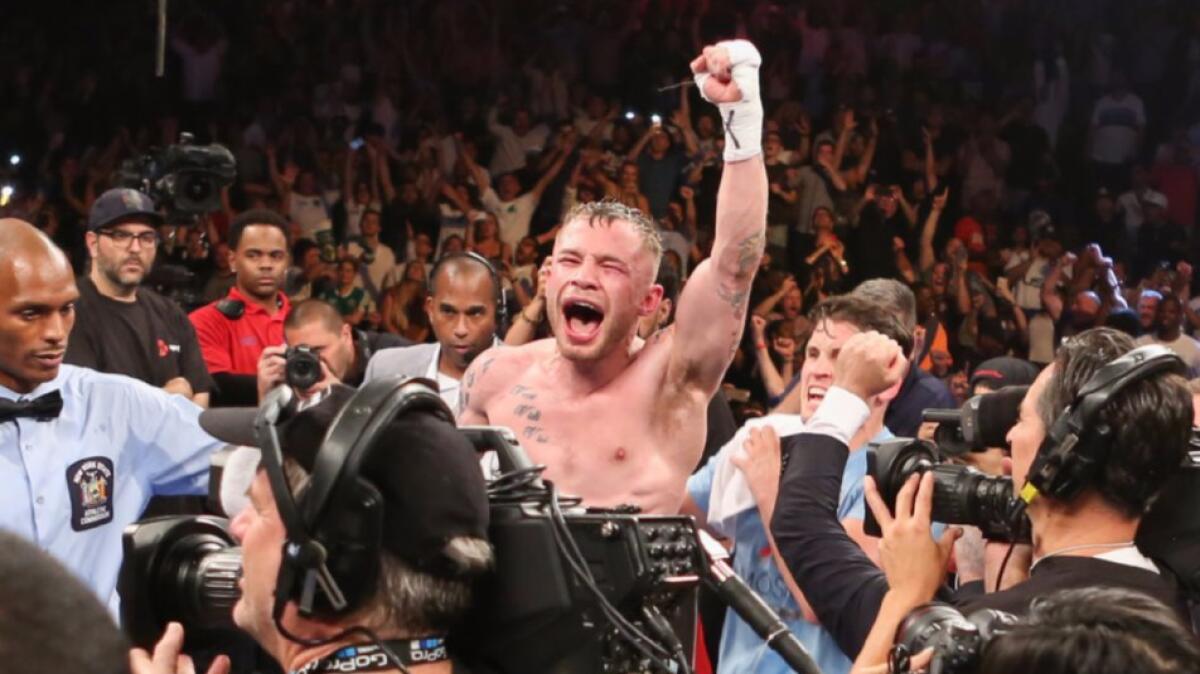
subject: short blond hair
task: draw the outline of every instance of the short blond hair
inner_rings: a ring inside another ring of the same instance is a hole
[[[657,224],[646,214],[639,209],[631,207],[612,199],[607,198],[602,200],[576,204],[567,214],[562,222],[565,225],[577,219],[585,220],[590,227],[598,224],[611,225],[617,221],[629,222],[641,239],[643,248],[652,256],[652,270],[651,279],[656,278],[663,254],[663,245]]]

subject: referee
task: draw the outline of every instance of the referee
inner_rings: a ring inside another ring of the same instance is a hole
[[[76,322],[64,362],[106,372],[126,375],[188,398],[204,408],[208,405],[212,380],[205,366],[192,324],[179,306],[149,288],[139,287],[155,260],[158,240],[157,227],[163,221],[150,197],[134,189],[118,188],[106,191],[95,202],[89,215],[86,243],[91,260],[89,275],[78,280],[79,299],[76,303]]]
[[[223,445],[198,428],[199,407],[188,400],[130,378],[62,364],[75,318],[74,305],[78,295],[68,258],[43,234],[24,221],[3,218],[0,222],[0,529],[11,530],[49,552],[86,583],[115,613],[117,596],[114,590],[122,555],[122,529],[137,519],[153,495],[206,494],[210,454]]]

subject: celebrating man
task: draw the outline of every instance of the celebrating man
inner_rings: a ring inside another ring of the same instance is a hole
[[[718,386],[742,333],[749,290],[764,248],[767,182],[761,151],[762,108],[758,90],[759,53],[749,42],[738,40],[707,47],[691,66],[702,95],[718,105],[726,124],[725,167],[718,195],[713,256],[696,268],[679,300],[675,325],[644,342],[635,335],[639,318],[655,313],[663,292],[654,282],[662,251],[655,224],[645,213],[613,202],[585,203],[570,211],[558,236],[547,282],[547,312],[556,337],[517,347],[500,347],[482,355],[464,375],[461,423],[492,423],[511,427],[536,463],[547,465],[546,476],[592,505],[634,504],[649,512],[676,513],[685,495],[685,483],[702,450],[705,436],[705,408]]]

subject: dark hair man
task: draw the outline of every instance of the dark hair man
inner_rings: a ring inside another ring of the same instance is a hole
[[[5,663],[5,671],[14,674],[42,674],[48,672],[68,672],[80,674],[126,674],[128,644],[106,609],[77,577],[48,555],[13,533],[0,530],[0,593],[4,598],[4,609],[0,611],[0,659]]]
[[[636,335],[639,318],[657,312],[663,289],[654,283],[663,251],[655,223],[640,211],[611,201],[584,203],[567,214],[558,235],[546,285],[548,315],[555,337],[516,347],[500,347],[476,360],[464,378],[462,424],[488,423],[509,426],[536,462],[548,466],[546,473],[564,492],[579,495],[591,506],[634,504],[651,513],[676,513],[686,494],[685,485],[703,449],[706,431],[702,416],[733,356],[744,325],[750,287],[764,249],[768,184],[761,151],[762,108],[758,93],[759,52],[748,41],[736,40],[708,47],[691,65],[699,88],[731,121],[718,200],[712,257],[696,267],[679,300],[674,327],[643,343]]]
[[[188,400],[129,378],[61,364],[75,320],[74,306],[78,293],[67,257],[43,234],[21,220],[0,219],[0,467],[0,526],[28,539],[63,562],[104,601],[116,606],[115,584],[122,556],[121,535],[123,528],[138,518],[153,495],[206,494],[210,454],[221,446],[196,425],[200,408]]]
[[[90,273],[77,281],[80,297],[75,307],[77,320],[64,361],[104,372],[126,375],[188,398],[202,406],[207,406],[212,383],[200,351],[194,328],[178,305],[148,288],[139,287],[154,263],[158,241],[157,228],[163,221],[149,196],[130,188],[116,188],[103,193],[92,206],[85,239],[91,260]]]
[[[907,369],[900,391],[888,407],[885,424],[891,431],[902,437],[916,436],[922,423],[922,410],[929,408],[948,408],[957,407],[953,396],[946,384],[930,373],[914,364]],[[916,327],[916,299],[912,290],[902,283],[893,279],[876,278],[864,281],[855,288],[852,293],[869,301],[875,306],[893,313],[908,333],[912,334]]]
[[[1168,607],[1143,594],[1117,588],[1085,588],[1058,592],[1034,603],[1026,620],[994,639],[986,649],[980,663],[979,674],[1124,674],[1131,671],[1146,674],[1195,674],[1200,671],[1200,649],[1194,636],[1179,623],[1177,615]]]
[[[1186,383],[1179,375],[1161,373],[1130,384],[1107,402],[1098,421],[1117,429],[1106,457],[1081,492],[1066,502],[1040,493],[1028,504],[1027,513],[1032,524],[1035,561],[1028,580],[1006,590],[960,601],[965,612],[986,606],[1024,615],[1034,599],[1057,589],[1099,586],[1122,587],[1143,592],[1173,607],[1181,606],[1175,587],[1132,543],[1142,516],[1169,477],[1177,471],[1187,449],[1193,411]],[[788,566],[815,610],[847,652],[858,652],[877,613],[895,616],[931,599],[943,580],[953,535],[935,544],[928,533],[933,484],[930,473],[903,486],[891,515],[870,480],[866,488],[867,499],[883,530],[881,545],[883,573],[871,565],[822,513],[821,504],[836,497],[836,489],[820,478],[846,461],[844,443],[828,435],[803,434],[789,439],[793,458],[782,483],[772,530]],[[1018,421],[1009,432],[1014,491],[1019,492],[1050,427],[1096,370],[1135,347],[1129,336],[1103,327],[1084,332],[1060,346],[1055,362],[1040,374],[1023,399]],[[839,369],[834,378],[836,395],[826,396],[833,405],[864,407],[861,398],[892,385],[891,371],[903,358],[897,345],[849,362],[844,356],[838,361],[856,364]],[[865,648],[886,647],[895,631],[874,630]]]
[[[285,345],[270,346],[264,349],[258,364],[258,392],[260,400],[271,389],[286,381],[286,366],[285,355],[288,348],[302,346],[311,349],[321,360],[324,376],[310,391],[296,392],[303,397],[309,397],[317,391],[325,389],[335,381],[355,388],[363,382],[367,365],[373,354],[383,349],[410,346],[411,342],[397,335],[359,330],[346,323],[335,307],[321,300],[309,299],[294,305],[284,323]]]
[[[782,617],[825,674],[848,673],[852,662],[817,620],[777,555],[762,552],[773,549],[764,522],[770,522],[775,506],[782,461],[777,438],[801,433],[827,393],[844,346],[854,335],[875,329],[904,344],[911,340],[895,316],[862,298],[850,295],[831,297],[817,306],[812,314],[814,327],[807,344],[798,383],[772,414],[748,422],[710,461],[688,480],[684,512],[734,543],[733,568],[741,577],[750,579],[762,599]],[[899,384],[871,400],[871,412],[848,443],[854,448],[842,474],[837,517],[851,537],[875,558],[877,544],[863,533],[864,502],[862,485],[867,469],[865,446],[870,442],[881,442],[893,438],[883,421],[889,402],[899,388]],[[726,612],[720,655],[721,671],[766,674],[791,670],[776,653],[765,651],[762,640],[734,611]],[[773,444],[761,441],[766,434],[775,439]]]
[[[256,371],[263,348],[283,343],[283,323],[290,309],[289,300],[281,290],[288,264],[287,222],[275,212],[261,209],[247,211],[237,216],[231,224],[228,236],[231,264],[236,273],[236,283],[226,297],[194,311],[190,314],[206,364],[218,387],[216,405],[253,404],[257,401]]]
[[[488,516],[486,490],[473,445],[448,422],[427,411],[410,411],[395,419],[367,451],[358,474],[377,491],[383,503],[381,550],[375,566],[380,570],[359,606],[343,615],[302,616],[294,599],[289,600],[278,623],[273,615],[286,532],[266,470],[260,467],[249,489],[250,504],[231,522],[231,531],[243,548],[242,596],[232,611],[235,624],[255,638],[286,671],[350,671],[354,661],[338,651],[355,644],[358,654],[382,660],[380,651],[358,634],[347,636],[342,631],[355,626],[369,629],[403,659],[412,674],[452,673],[443,640],[452,626],[464,617],[471,602],[473,580],[492,565],[492,551],[486,539]],[[289,415],[278,426],[285,470],[297,501],[304,499],[304,485],[323,454],[322,442],[338,414],[354,393],[345,386],[335,386],[319,404]],[[207,429],[232,444],[252,443],[254,410],[212,410],[201,422]],[[397,672],[391,664],[381,662],[370,671]],[[325,640],[320,646],[305,645],[292,639]]]
[[[484,259],[472,254],[455,254],[442,259],[431,275],[430,293],[426,300],[426,310],[437,342],[381,351],[371,358],[365,374],[366,381],[388,376],[423,377],[437,382],[440,394],[457,416],[460,412],[460,383],[468,367],[483,352],[497,343],[497,304],[499,292],[495,271]]]

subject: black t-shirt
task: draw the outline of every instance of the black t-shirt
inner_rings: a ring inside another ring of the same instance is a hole
[[[138,288],[136,302],[121,302],[101,295],[89,278],[81,277],[78,281],[80,297],[76,305],[76,321],[69,340],[64,362],[105,372],[127,375],[159,388],[175,377],[184,377],[196,393],[206,392],[212,389],[212,380],[205,366],[193,327],[186,314],[175,304],[147,287]]]

